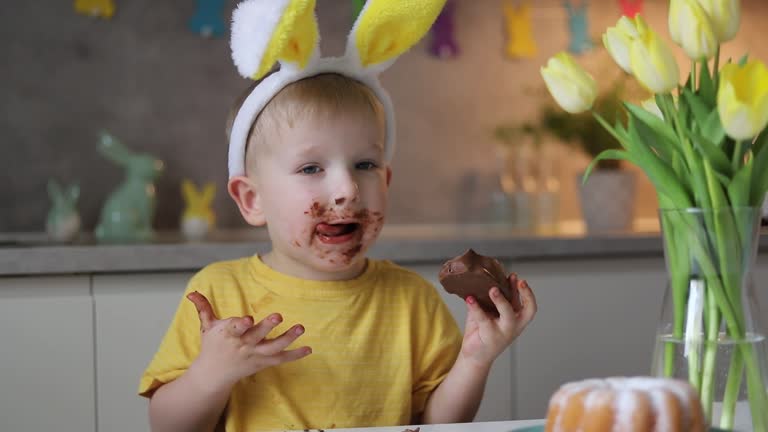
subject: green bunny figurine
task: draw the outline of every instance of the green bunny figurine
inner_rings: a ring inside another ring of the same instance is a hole
[[[76,205],[79,195],[79,185],[75,183],[63,189],[56,181],[51,179],[48,183],[47,189],[51,202],[51,207],[47,215],[46,222],[46,231],[50,239],[56,242],[68,242],[76,238],[79,233],[81,225],[81,220]]]
[[[98,150],[109,160],[124,168],[125,172],[125,178],[110,195],[102,208],[99,222],[95,230],[95,236],[99,242],[139,242],[152,240],[153,234],[152,224],[155,210],[155,186],[153,182],[163,171],[163,162],[148,154],[134,153],[127,148],[107,132],[101,132]]]

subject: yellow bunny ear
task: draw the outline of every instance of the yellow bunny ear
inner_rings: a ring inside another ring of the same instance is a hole
[[[202,195],[202,199],[203,203],[208,204],[212,202],[214,197],[215,197],[215,184],[211,182],[210,182],[205,185]]]
[[[314,14],[315,0],[246,0],[239,4],[233,13],[231,43],[232,57],[241,75],[256,80],[267,74],[277,61],[293,62],[301,69],[305,68],[318,49],[319,36],[317,22]]]
[[[360,14],[351,33],[348,45],[348,50],[355,48],[362,67],[367,67],[393,60],[418,42],[429,30],[443,8],[447,0],[401,0],[397,1],[377,0],[368,0]]]
[[[196,194],[196,188],[194,184],[188,179],[183,179],[181,183],[182,193],[184,197],[187,202],[191,202],[194,198]]]

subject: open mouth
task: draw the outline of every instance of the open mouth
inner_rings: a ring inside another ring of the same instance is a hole
[[[319,223],[316,228],[316,234],[322,242],[332,244],[337,244],[346,242],[352,239],[360,229],[360,224],[356,223],[343,223],[337,224]]]

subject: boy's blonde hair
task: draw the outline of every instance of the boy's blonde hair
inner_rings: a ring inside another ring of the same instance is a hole
[[[256,118],[250,129],[246,146],[246,173],[254,168],[256,148],[265,148],[264,131],[282,127],[292,128],[300,120],[308,116],[317,114],[330,115],[356,113],[366,113],[372,115],[382,135],[382,147],[384,139],[386,116],[383,106],[371,89],[357,80],[335,73],[324,73],[300,80],[290,84],[277,93]],[[254,82],[237,100],[228,114],[226,132],[229,137],[235,116],[247,97],[259,82]]]

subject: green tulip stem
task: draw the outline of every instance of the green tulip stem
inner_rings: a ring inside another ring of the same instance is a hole
[[[732,161],[731,161],[734,172],[737,172],[743,163],[744,156],[742,155],[743,147],[745,144],[745,140],[736,140],[735,148],[732,157]]]
[[[714,58],[713,74],[712,74],[714,85],[715,90],[717,91],[719,83],[719,72],[720,50],[720,44],[718,44],[716,48],[716,52]]]
[[[735,417],[735,412],[736,404],[741,384],[744,366],[742,351],[736,348],[732,353],[729,367],[723,401],[721,417],[720,418],[720,428],[728,430],[733,429]]]
[[[670,123],[672,124],[677,135],[686,159],[690,159],[691,154],[685,150],[688,148],[687,141],[684,136],[680,123],[679,115],[675,115],[674,98],[669,94],[665,94],[660,98],[662,102],[660,108],[661,109],[665,119],[671,119]]]
[[[766,432],[768,423],[768,412],[766,409],[766,390],[763,383],[760,366],[757,361],[753,347],[750,340],[743,339],[739,344],[745,361],[746,368],[748,397],[752,419],[753,432]]]
[[[707,288],[705,304],[706,330],[704,356],[702,368],[701,389],[701,399],[705,417],[708,423],[711,423],[714,398],[715,374],[715,367],[716,361],[718,336],[721,323],[718,311],[718,306],[712,289]]]
[[[696,91],[696,69],[697,63],[694,59],[691,64],[690,81],[690,87],[691,91],[695,93]]]
[[[665,238],[668,254],[673,306],[673,315],[672,342],[668,342],[665,347],[664,375],[671,378],[674,374],[674,363],[676,346],[675,341],[683,341],[685,321],[686,298],[687,286],[689,282],[688,276],[690,272],[689,263],[686,255],[687,251],[683,245],[686,240],[682,237],[684,232],[676,228],[676,224],[667,224],[668,232]],[[658,201],[665,202],[664,198],[660,196]]]

